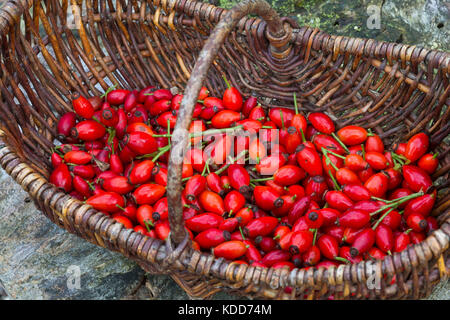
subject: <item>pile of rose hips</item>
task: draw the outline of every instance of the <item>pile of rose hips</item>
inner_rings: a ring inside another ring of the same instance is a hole
[[[427,153],[429,140],[426,134],[418,133],[404,143],[400,143],[391,151],[387,150],[378,135],[359,126],[348,125],[335,132],[335,125],[328,115],[318,112],[309,113],[306,117],[295,108],[263,108],[253,96],[244,101],[239,91],[228,84],[222,98],[210,97],[207,88],[202,88],[194,111],[190,134],[191,147],[186,154],[182,175],[184,189],[182,199],[186,229],[192,238],[193,247],[198,250],[210,250],[215,256],[250,265],[268,267],[297,267],[326,266],[357,262],[367,259],[382,259],[385,255],[404,250],[409,244],[423,241],[427,234],[438,227],[436,219],[429,215],[437,198],[430,176],[438,167],[436,154]],[[58,122],[59,139],[63,144],[56,146],[50,160],[54,168],[50,178],[52,183],[124,225],[148,236],[165,240],[170,231],[166,193],[168,161],[171,137],[183,95],[150,86],[140,91],[110,90],[102,97],[85,98],[75,94],[73,101],[74,112],[65,113]],[[256,136],[230,135],[226,133],[237,128],[258,132]]]

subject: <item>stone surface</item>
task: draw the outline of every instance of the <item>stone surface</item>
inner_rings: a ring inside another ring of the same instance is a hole
[[[147,280],[145,285],[141,286],[134,295],[123,298],[125,299],[144,299],[167,300],[178,300],[191,299],[181,287],[167,275],[147,275]],[[223,292],[219,292],[214,295],[211,299],[224,300],[233,300],[244,299],[246,298],[228,294]]]
[[[34,203],[29,201],[28,194],[1,169],[0,180],[0,280],[11,298],[16,299],[118,299],[133,292],[144,279],[144,272],[135,264],[119,254],[94,245],[69,233],[55,225],[42,214],[36,210]],[[78,290],[76,278],[77,267],[80,273]]]
[[[267,0],[282,16],[289,16],[297,20],[300,26],[305,25],[318,28],[330,34],[366,38],[371,38],[379,40],[420,46],[432,49],[438,49],[446,51],[450,50],[450,6],[448,1],[442,0],[362,0],[358,1],[326,0]],[[239,0],[220,0],[220,6],[230,8]],[[379,16],[379,27],[371,18]]]

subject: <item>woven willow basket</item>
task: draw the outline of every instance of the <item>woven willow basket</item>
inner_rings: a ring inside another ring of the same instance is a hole
[[[450,164],[449,146],[444,141],[450,134],[449,81],[450,57],[448,53],[392,43],[330,35],[313,28],[299,27],[289,18],[280,18],[265,1],[245,1],[229,11],[192,0],[105,1],[11,0],[1,2],[0,13],[1,51],[0,110],[2,144],[0,148],[0,164],[31,196],[38,208],[57,225],[97,245],[119,252],[135,261],[148,272],[170,274],[191,297],[207,298],[221,289],[253,298],[326,299],[331,295],[336,299],[397,299],[426,297],[439,280],[448,278],[450,222],[449,168]],[[433,178],[438,178],[439,197],[433,215],[437,216],[441,227],[421,243],[379,261],[370,261],[336,267],[302,270],[262,268],[236,264],[191,249],[183,224],[181,202],[181,166],[178,160],[187,137],[176,134],[189,126],[195,100],[201,86],[206,85],[215,96],[224,91],[222,73],[246,95],[257,94],[265,108],[293,105],[293,91],[297,94],[300,109],[306,112],[317,110],[326,111],[341,127],[351,123],[371,128],[389,144],[404,140],[422,130],[429,134],[433,151],[439,152],[440,166]],[[77,91],[84,95],[101,95],[112,84],[131,90],[152,84],[167,88],[177,88],[185,94],[176,124],[167,190],[172,234],[166,243],[136,233],[66,194],[48,183],[51,150],[58,115],[71,110],[71,94]],[[71,24],[72,11],[81,14]],[[375,286],[368,285],[375,274]],[[247,18],[250,13],[262,18]]]

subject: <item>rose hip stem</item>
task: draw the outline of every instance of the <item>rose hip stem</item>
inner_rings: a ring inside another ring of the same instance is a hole
[[[302,142],[306,142],[307,141],[303,131],[300,127],[301,138],[302,136]]]
[[[326,163],[331,165],[337,172],[339,169],[331,160],[328,156],[328,153],[331,153],[335,155],[336,156],[343,157],[332,152],[322,147],[322,152],[323,154],[326,158]],[[331,170],[328,170],[328,174],[332,180],[335,188],[336,190],[341,191],[341,188],[333,175],[332,176]]]
[[[252,182],[262,182],[272,180],[274,179],[273,175],[272,177],[263,178],[253,179],[249,180]]]
[[[208,159],[205,163],[204,169],[203,170],[201,174],[203,177],[207,171],[209,175],[210,172],[209,165],[209,160],[211,159]]]
[[[152,160],[152,162],[156,162],[158,158],[168,151],[170,150],[170,145],[165,146],[167,147],[163,147],[161,151],[159,151],[159,152]]]
[[[144,223],[146,228],[148,232],[151,232],[151,228],[149,227],[154,227],[154,223],[153,225],[152,221],[148,220],[144,220]]]
[[[170,125],[170,119],[167,119],[167,131],[169,135],[170,133],[170,128],[171,130]],[[170,149],[171,143],[171,137],[168,137],[168,145]]]
[[[350,261],[349,260],[342,257],[338,257],[338,256],[334,258],[335,260],[343,262],[347,264],[350,264]]]
[[[284,123],[284,119],[283,114],[281,109],[279,109],[281,121],[282,129],[286,128],[285,127]]]
[[[242,124],[234,127],[221,129],[211,129],[200,132],[189,133],[189,137],[192,138],[202,136],[219,134],[222,133],[228,133],[236,131],[238,131],[243,128]],[[154,134],[153,137],[164,137],[169,138],[173,135],[171,134]]]
[[[100,98],[104,98],[105,97],[119,85],[117,84],[116,84],[112,86],[107,89],[104,94],[100,96]]]
[[[326,158],[326,163],[331,165],[337,172],[339,169],[331,160],[328,156],[329,150],[328,150],[323,147],[322,146],[322,150],[321,148],[323,154]]]
[[[93,183],[89,182],[90,181],[85,180],[89,187],[91,191],[95,191],[95,187],[94,187]]]
[[[146,154],[141,156],[137,156],[136,159],[143,159],[148,158],[153,156],[152,162],[156,162],[157,159],[165,153],[170,150],[170,145],[168,145],[164,147],[158,149],[157,153],[155,152],[150,154]]]
[[[371,213],[370,216],[373,216],[385,210],[386,209],[399,207],[398,206],[401,204],[407,201],[421,196],[425,193],[421,191],[407,196],[406,196],[396,199],[396,201],[385,205],[386,206],[383,206],[377,210]]]
[[[226,74],[222,74],[222,77],[227,87],[227,88],[231,88],[231,86],[228,80],[225,75]]]
[[[330,169],[328,172],[328,173],[330,177],[333,182],[335,189],[335,190],[340,191],[342,190],[338,183],[333,175],[332,174]]]
[[[312,245],[313,247],[316,243],[318,228],[314,228],[316,229],[311,229],[309,230],[314,230],[314,233]]]
[[[403,166],[406,165],[410,163],[409,159],[401,155],[396,154],[395,152],[391,152],[391,156],[393,161],[395,164],[395,165],[394,169],[398,169],[397,170]]]
[[[298,112],[298,108],[297,99],[296,92],[294,92],[293,95],[294,102],[295,114],[296,114],[300,113]]]
[[[224,172],[224,171],[228,169],[229,165],[233,163],[239,159],[243,156],[245,156],[248,151],[249,150],[243,150],[238,156],[234,158],[230,158],[230,163],[215,171],[216,174],[219,175]]]
[[[398,201],[398,199],[391,200],[387,200],[385,199],[373,196],[371,196],[371,199],[374,200],[381,201],[387,203],[392,203]]]
[[[350,153],[349,149],[347,147],[339,138],[333,131],[331,134],[336,140],[344,149],[347,153]]]
[[[374,231],[378,226],[384,219],[389,213],[395,209],[395,207],[393,207],[391,208],[384,213],[377,221],[372,228]]]
[[[115,154],[114,146],[113,141],[116,134],[116,130],[114,129],[109,129],[108,127],[107,131],[109,134],[108,138],[107,143],[111,148],[111,153],[114,154]]]
[[[329,153],[337,157],[345,160],[347,158],[334,152],[323,147],[322,148],[326,150],[326,153]]]
[[[245,242],[246,238],[247,237],[245,237],[241,226],[239,226],[239,230],[242,238]],[[248,245],[247,246],[248,248]]]

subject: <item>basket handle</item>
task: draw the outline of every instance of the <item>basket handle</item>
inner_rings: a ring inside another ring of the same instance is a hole
[[[183,213],[183,208],[181,204],[182,183],[181,179],[182,173],[182,165],[188,141],[188,130],[192,120],[192,116],[194,107],[203,82],[206,76],[208,70],[218,51],[231,31],[236,25],[240,19],[249,14],[256,14],[263,18],[267,23],[268,28],[266,34],[269,41],[271,50],[275,57],[281,58],[289,53],[289,43],[291,36],[291,28],[285,29],[278,13],[264,0],[247,0],[239,3],[230,10],[225,12],[219,22],[211,33],[200,53],[184,92],[184,96],[181,103],[175,127],[172,136],[172,147],[169,160],[169,165],[167,185],[167,193],[169,216],[169,220],[171,232],[170,240],[175,244],[179,244],[188,235],[184,226]]]

